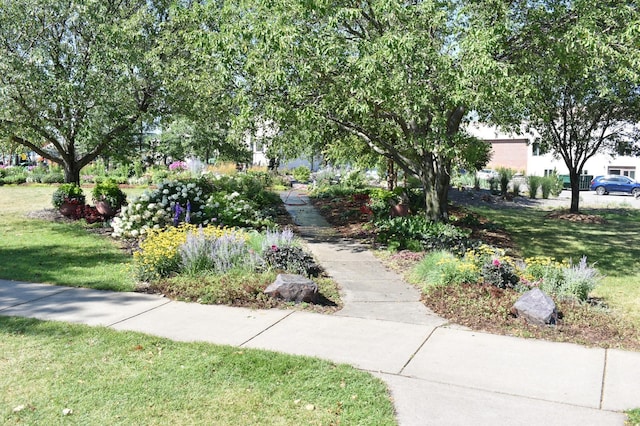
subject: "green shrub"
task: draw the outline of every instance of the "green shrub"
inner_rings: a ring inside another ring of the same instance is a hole
[[[499,174],[500,193],[503,195],[506,195],[508,191],[508,185],[514,174],[514,172],[512,169],[504,168],[498,168],[497,170]]]
[[[310,170],[308,167],[304,166],[299,166],[292,171],[293,176],[296,181],[304,183],[309,181],[311,174]]]
[[[523,275],[523,281],[527,282],[530,287],[536,285],[542,290],[551,295],[562,298],[583,301],[587,300],[589,294],[599,283],[602,277],[596,269],[587,265],[586,257],[582,257],[580,262],[576,265],[570,263],[559,263],[550,258],[542,257],[537,257],[524,260],[526,265]]]
[[[48,184],[59,183],[64,183],[64,177],[63,173],[59,172],[51,172],[42,176],[41,182],[44,183]]]
[[[590,292],[599,284],[601,277],[598,271],[594,268],[588,265],[586,256],[583,256],[578,264],[573,264],[570,262],[569,266],[563,269],[564,277],[564,281],[557,292],[558,296],[563,297],[575,298],[579,301],[586,301]]]
[[[6,184],[12,184],[16,185],[23,184],[27,182],[27,174],[25,173],[14,173],[16,174],[11,174],[3,178],[3,182]]]
[[[94,202],[100,201],[104,201],[110,204],[111,207],[118,209],[126,203],[126,195],[120,188],[116,182],[112,179],[107,179],[95,185],[92,191],[92,195]]]
[[[68,200],[75,200],[79,204],[84,205],[85,201],[85,196],[81,187],[73,183],[66,183],[60,185],[52,195],[52,203],[55,208],[59,209],[64,202]]]
[[[460,255],[464,254],[468,249],[476,246],[479,242],[469,239],[470,231],[464,230],[449,224],[428,221],[424,216],[406,216],[379,220],[375,222],[378,241],[387,245],[390,250],[399,250],[406,249],[430,251],[444,249]]]
[[[302,248],[290,246],[279,247],[274,245],[270,247],[265,248],[262,254],[262,258],[268,268],[278,271],[282,271],[302,275],[309,277],[318,277],[322,271],[321,267],[316,263],[312,256],[305,252]]]
[[[537,195],[539,189],[541,185],[541,180],[543,179],[539,176],[538,176],[531,175],[526,178],[528,189],[529,187],[529,196],[531,199],[535,199]]]
[[[365,178],[364,173],[360,170],[352,170],[347,172],[345,176],[341,179],[341,184],[356,189],[360,189],[364,188],[365,184]]]
[[[513,266],[507,261],[503,259],[495,258],[483,263],[482,268],[482,278],[485,283],[504,289],[507,288],[515,288],[520,280]]]
[[[392,191],[381,188],[374,188],[369,191],[369,197],[370,197],[368,205],[372,212],[375,220],[385,219],[389,217],[389,213],[392,203],[396,204],[399,200],[398,196]]]
[[[422,283],[424,292],[431,287],[455,285],[478,282],[480,276],[479,271],[472,261],[465,259],[461,259],[446,251],[440,250],[429,252],[414,268],[411,273],[412,279]]]
[[[541,182],[540,185],[543,199],[548,199],[550,195],[557,196],[562,192],[563,186],[562,179],[556,174],[554,173],[547,176],[541,178]]]
[[[265,228],[273,225],[271,218],[276,213],[276,207],[280,201],[278,196],[265,190],[257,179],[242,174],[231,177],[223,177],[210,181],[205,178],[168,181],[158,184],[157,188],[148,190],[127,205],[113,220],[114,237],[137,237],[152,228],[157,229],[176,225],[182,222],[207,225],[208,224],[254,228]]]

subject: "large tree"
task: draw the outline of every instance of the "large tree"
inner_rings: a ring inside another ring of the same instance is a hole
[[[155,44],[165,15],[165,8],[160,1],[138,0],[0,0],[0,132],[49,160],[63,166],[66,182],[79,182],[80,170],[102,153],[114,148],[120,143],[132,143],[131,135],[143,120],[153,118],[160,82],[157,77],[160,68]]]
[[[253,109],[277,122],[282,136],[291,138],[301,130],[309,134],[325,135],[327,126],[358,138],[376,152],[392,160],[408,174],[418,178],[424,190],[427,217],[435,221],[447,220],[447,202],[451,168],[454,163],[471,163],[476,166],[486,160],[487,145],[464,132],[464,123],[489,95],[491,102],[509,93],[495,82],[508,75],[508,64],[494,60],[492,41],[470,31],[484,15],[480,11],[490,6],[491,2],[470,2],[468,7],[455,2],[383,0],[312,2],[299,0],[276,0],[269,2],[246,1],[230,5],[223,31],[234,35],[231,40],[243,59],[242,79],[238,80],[251,97]]]
[[[640,119],[640,12],[637,1],[618,0],[599,2],[580,0],[543,0],[512,3],[512,31],[505,33],[505,58],[512,60],[518,67],[529,88],[522,98],[525,102],[524,114],[520,117],[539,134],[541,146],[563,159],[569,171],[572,193],[570,210],[576,214],[579,210],[579,178],[588,159],[600,152],[615,153],[621,144],[631,144],[638,140],[638,123]]]

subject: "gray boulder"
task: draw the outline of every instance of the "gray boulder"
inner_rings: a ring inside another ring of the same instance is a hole
[[[267,287],[264,292],[272,297],[292,302],[300,302],[315,303],[318,299],[318,287],[316,283],[304,276],[291,274],[279,274],[274,282]]]
[[[545,293],[538,288],[534,288],[521,296],[514,304],[513,309],[518,317],[524,318],[528,323],[538,325],[555,324],[557,319],[557,313],[556,306],[552,299]]]

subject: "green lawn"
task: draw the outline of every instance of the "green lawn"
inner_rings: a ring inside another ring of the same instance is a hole
[[[334,424],[395,425],[393,406],[383,382],[351,367],[313,359],[199,343],[181,343],[137,333],[118,332],[107,329],[0,316],[0,423],[5,424],[78,424],[87,425],[142,424],[296,425],[303,424]],[[0,186],[0,278],[124,291],[132,289],[134,284],[128,269],[131,259],[110,240],[88,232],[78,223],[58,223],[26,218],[28,212],[50,208],[54,186],[24,186]],[[64,409],[71,409],[73,414],[63,415]],[[138,195],[141,189],[126,191]]]
[[[626,316],[635,324],[640,327],[640,269],[638,261],[640,257],[640,210],[614,208],[603,210],[583,210],[583,213],[599,215],[607,220],[604,224],[577,223],[561,220],[546,218],[547,212],[528,209],[500,209],[482,208],[473,210],[488,218],[496,225],[505,229],[513,238],[523,257],[550,256],[558,260],[571,259],[576,263],[585,254],[589,264],[593,263],[604,276],[602,285],[593,292],[594,296],[603,298],[612,309]]]
[[[0,423],[5,424],[151,425],[160,424],[272,425],[340,424],[349,425],[395,425],[393,408],[383,382],[366,373],[347,366],[311,358],[291,356],[269,352],[198,343],[181,343],[133,332],[117,332],[103,327],[91,327],[0,316]],[[64,409],[72,410],[71,414],[63,416]]]
[[[29,281],[107,290],[128,291],[135,287],[129,270],[130,258],[114,242],[98,235],[89,233],[78,223],[58,223],[45,220],[31,219],[25,216],[30,212],[51,208],[51,196],[55,186],[0,186],[0,274],[0,278],[23,281]],[[90,189],[86,188],[85,192],[90,198]]]

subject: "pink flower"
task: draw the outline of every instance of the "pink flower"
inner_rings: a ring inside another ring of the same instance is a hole
[[[278,251],[278,249],[277,245],[272,245],[271,248],[272,251]]]
[[[493,265],[497,267],[500,267],[501,265],[500,261],[498,260],[500,259],[494,259],[492,262]]]

